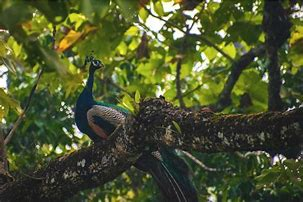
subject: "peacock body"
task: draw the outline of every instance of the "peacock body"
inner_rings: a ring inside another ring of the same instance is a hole
[[[166,201],[187,202],[193,202],[198,201],[196,191],[189,178],[189,170],[187,164],[171,150],[163,148],[155,152],[144,152],[135,164],[135,167],[151,174],[158,185]],[[111,104],[103,102],[98,102],[94,100],[92,91],[94,79],[94,74],[96,70],[102,68],[103,64],[98,60],[92,59],[89,70],[89,76],[86,85],[77,100],[75,114],[75,122],[80,131],[88,135],[94,142],[105,141],[112,132],[116,129],[118,125],[124,122],[129,112],[124,108]]]

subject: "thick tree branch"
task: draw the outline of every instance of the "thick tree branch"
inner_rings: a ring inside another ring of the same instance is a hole
[[[160,99],[144,102],[141,107],[141,110],[137,118],[140,124],[138,125],[139,129],[137,130],[138,134],[144,134],[144,142],[156,143],[170,146],[186,150],[194,149],[198,151],[208,153],[212,152],[229,151],[270,150],[274,149],[299,146],[302,141],[303,132],[302,127],[303,108],[299,108],[295,110],[282,113],[274,112],[261,113],[248,115],[228,115],[216,114],[205,110],[197,112],[175,108],[170,104]],[[179,134],[178,129],[174,128],[172,121],[178,123],[183,133]]]
[[[260,47],[253,48],[248,52],[240,57],[239,60],[232,64],[231,71],[225,84],[224,87],[219,96],[218,102],[211,108],[215,111],[220,111],[224,109],[226,107],[231,104],[231,94],[232,90],[239,78],[244,69],[246,69],[249,64],[254,61],[255,57],[257,57],[261,56],[265,54],[265,46],[263,45],[258,46]]]
[[[167,146],[187,150],[194,150],[207,153],[213,152],[232,151],[244,151],[263,150],[267,151],[287,148],[298,147],[303,144],[303,108],[299,108],[291,111],[282,112],[269,112],[247,115],[227,115],[217,114],[207,111],[196,112],[173,107],[163,99],[152,99],[141,103],[139,113],[133,118],[129,118],[125,124],[117,129],[108,142],[91,146],[55,160],[45,167],[30,175],[38,179],[23,177],[11,182],[0,188],[0,201],[20,201],[61,200],[70,196],[80,190],[98,186],[112,180],[119,175],[133,164],[141,152],[148,146],[155,149],[159,146]],[[179,124],[180,130],[177,129],[173,121]]]
[[[53,201],[57,200],[61,201],[70,197],[74,194],[81,190],[96,187],[114,179],[133,164],[136,159],[136,155],[132,151],[128,151],[123,145],[128,145],[129,148],[136,148],[130,146],[131,144],[125,141],[129,141],[120,137],[127,137],[123,134],[124,129],[121,127],[116,131],[121,136],[114,138],[115,141],[111,140],[105,144],[101,143],[88,147],[54,160],[43,168],[36,171],[28,176],[23,176],[15,181],[6,184],[0,187],[0,201]]]

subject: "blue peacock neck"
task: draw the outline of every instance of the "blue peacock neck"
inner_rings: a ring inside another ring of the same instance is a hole
[[[78,99],[77,103],[78,107],[83,108],[81,109],[86,108],[84,109],[88,108],[95,103],[92,92],[93,88],[94,78],[95,69],[91,68],[90,68],[89,72],[89,76],[85,86],[83,90]]]
[[[87,90],[91,95],[92,97],[92,92],[94,80],[94,77],[95,69],[91,68],[89,70],[89,76],[85,87],[84,90]]]

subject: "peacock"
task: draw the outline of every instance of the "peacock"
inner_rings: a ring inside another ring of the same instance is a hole
[[[188,165],[174,152],[176,151],[166,148],[160,148],[159,151],[147,152],[149,151],[143,153],[136,162],[134,166],[139,169],[152,175],[153,178],[156,182],[162,194],[164,201],[183,202],[194,202],[198,201],[197,192],[190,179]],[[93,91],[94,75],[95,71],[104,67],[104,66],[100,60],[94,59],[92,56],[85,60],[90,63],[88,79],[86,85],[77,100],[75,112],[75,121],[78,128],[82,132],[86,134],[95,142],[106,141],[109,136],[116,128],[120,124],[124,122],[125,118],[129,115],[129,111],[116,105],[104,102],[95,101],[93,97]]]

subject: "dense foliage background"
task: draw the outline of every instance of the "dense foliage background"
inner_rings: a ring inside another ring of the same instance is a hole
[[[182,107],[197,108],[218,103],[221,92],[230,73],[239,59],[252,49],[262,46],[266,40],[262,27],[264,1],[259,0],[219,0],[215,1],[181,0],[139,0],[89,0],[35,1],[1,0],[0,7],[0,120],[5,134],[10,130],[25,106],[39,73],[43,68],[43,73],[31,101],[25,117],[7,146],[9,165],[12,174],[25,175],[30,168],[39,167],[57,156],[68,153],[91,144],[90,140],[76,130],[73,118],[73,108],[87,76],[87,69],[84,65],[85,56],[92,54],[103,61],[106,67],[103,72],[97,73],[94,92],[96,99],[129,106],[137,90],[142,97],[154,97],[162,95],[169,101]],[[264,152],[204,154],[192,152],[195,160],[180,152],[192,168],[193,180],[198,190],[201,200],[238,201],[298,200],[303,197],[303,163],[298,159],[286,159],[279,155],[272,159]],[[285,108],[299,107],[303,100],[303,38],[302,1],[284,1],[283,6],[290,18],[292,25],[289,40],[279,49],[279,56],[283,86],[280,92]],[[268,60],[264,51],[247,66],[234,86],[228,102],[218,110],[227,113],[247,113],[267,111],[268,95],[267,91],[268,77],[267,70]],[[92,201],[157,201],[159,197],[157,188],[150,176],[133,168],[114,181],[96,189],[84,191],[75,196],[71,201],[85,199]]]

